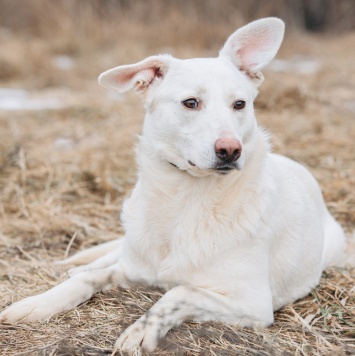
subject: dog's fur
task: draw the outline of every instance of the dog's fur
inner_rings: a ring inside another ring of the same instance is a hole
[[[125,238],[82,252],[65,262],[87,262],[104,255],[90,264],[72,270],[72,277],[45,293],[22,300],[5,309],[0,315],[0,319],[7,322],[30,321],[47,318],[57,313],[71,309],[90,298],[94,293],[115,286],[127,287],[138,284],[161,286],[169,291],[143,316],[123,332],[115,345],[116,349],[139,355],[142,349],[154,351],[159,340],[173,327],[188,319],[200,321],[213,320],[245,326],[270,325],[273,321],[273,311],[306,295],[318,284],[322,271],[341,256],[345,240],[343,231],[327,210],[316,181],[304,167],[287,158],[271,153],[267,135],[256,123],[252,102],[263,79],[260,70],[273,59],[283,39],[284,25],[280,19],[268,18],[253,22],[233,33],[216,58],[180,60],[167,55],[150,57],[139,63],[115,68],[102,74],[99,80],[102,85],[120,92],[135,88],[145,99],[146,116],[143,131],[137,150],[139,178],[131,196],[124,204],[122,218],[126,233]]]

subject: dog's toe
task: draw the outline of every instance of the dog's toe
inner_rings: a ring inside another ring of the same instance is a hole
[[[131,328],[135,325],[134,324],[131,326],[123,332],[117,341],[115,345],[115,349],[117,349],[121,351],[126,352],[130,355],[140,355],[142,354],[141,345],[143,338],[144,334],[144,330],[140,328],[134,327],[136,328]]]
[[[146,321],[146,317],[144,315],[132,325],[127,328],[121,335],[118,339],[115,345],[115,349],[126,352],[130,355],[138,356],[142,355],[142,349],[151,352],[155,350],[157,346],[157,338],[152,337],[152,333],[149,330],[149,326]]]
[[[15,304],[1,312],[0,317],[0,322],[3,323],[15,323],[21,321],[30,321],[31,319],[31,312],[34,311],[25,306],[20,307],[22,306],[17,307]]]
[[[0,322],[4,323],[29,322],[41,320],[48,318],[53,315],[53,311],[51,305],[42,300],[39,296],[33,296],[35,297],[30,297],[23,300],[15,303],[10,306],[4,310],[0,314]]]

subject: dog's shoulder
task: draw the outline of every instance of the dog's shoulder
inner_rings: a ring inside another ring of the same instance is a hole
[[[301,180],[305,185],[307,182],[315,184],[318,188],[318,184],[312,174],[308,167],[292,159],[282,155],[274,153],[270,153],[268,157],[268,161],[267,163],[270,167],[272,172],[274,172],[276,179],[280,179]]]

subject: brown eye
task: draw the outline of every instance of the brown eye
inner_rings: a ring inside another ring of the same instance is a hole
[[[239,100],[235,102],[233,106],[233,109],[236,110],[240,110],[244,108],[246,104],[245,101],[241,100]]]
[[[192,98],[182,101],[182,103],[186,108],[190,109],[194,109],[198,108],[199,103],[198,102],[196,99]]]

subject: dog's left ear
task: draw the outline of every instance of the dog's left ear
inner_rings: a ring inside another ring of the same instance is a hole
[[[164,77],[168,69],[169,63],[172,57],[168,55],[161,55],[149,57],[142,61],[135,64],[119,66],[102,73],[99,77],[99,81],[100,85],[118,92],[120,93],[124,93],[134,88],[139,94],[145,95],[152,84],[162,80]]]
[[[219,54],[220,58],[225,58],[230,60],[242,71],[247,74],[256,85],[260,85],[263,80],[263,76],[260,71],[263,68],[274,58],[281,44],[284,34],[284,30],[285,26],[283,21],[277,18],[270,17],[254,21],[234,32],[228,39]]]

